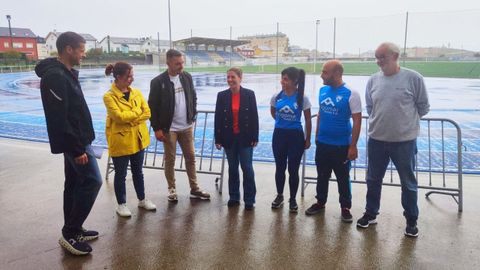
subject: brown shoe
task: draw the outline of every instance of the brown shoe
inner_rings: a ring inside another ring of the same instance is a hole
[[[193,198],[205,200],[210,200],[210,194],[199,189],[195,190],[191,190],[190,195],[191,198]]]

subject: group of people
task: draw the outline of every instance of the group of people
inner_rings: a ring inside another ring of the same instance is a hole
[[[171,49],[166,54],[168,69],[151,81],[148,103],[140,91],[132,86],[134,75],[132,66],[125,62],[118,62],[105,68],[105,75],[113,75],[114,80],[103,98],[107,110],[106,133],[109,154],[112,158],[115,170],[114,187],[117,202],[116,213],[122,217],[132,216],[126,202],[125,180],[129,163],[139,208],[155,211],[156,205],[146,198],[142,168],[144,153],[150,142],[147,124],[148,119],[157,139],[164,143],[165,175],[168,185],[168,202],[177,202],[175,168],[177,140],[184,156],[191,198],[210,200],[210,195],[199,187],[196,174],[193,126],[197,113],[197,98],[191,75],[183,70],[184,60],[181,52]],[[102,184],[101,177],[91,144],[95,137],[91,116],[78,79],[78,71],[73,68],[85,55],[85,39],[74,32],[64,32],[57,38],[58,58],[43,59],[34,69],[41,80],[41,94],[52,153],[63,153],[65,169],[64,204],[64,224],[59,244],[76,256],[87,254],[93,250],[87,242],[98,237],[98,232],[85,229],[83,225],[93,205]],[[363,229],[374,223],[379,212],[382,181],[390,159],[399,173],[402,186],[402,204],[407,224],[404,235],[416,237],[418,233],[417,181],[414,172],[414,166],[420,118],[429,111],[428,97],[422,77],[417,72],[398,66],[399,48],[391,43],[382,43],[374,53],[381,71],[371,76],[367,84],[365,96],[369,123],[367,186],[365,214],[357,222],[357,226]],[[305,215],[316,215],[324,210],[328,195],[328,185],[333,170],[337,179],[342,221],[352,222],[353,218],[350,212],[352,197],[349,172],[351,163],[358,155],[357,145],[362,121],[361,95],[343,82],[343,66],[337,59],[324,63],[321,76],[324,85],[319,91],[319,106],[315,136],[316,149],[315,158],[317,174],[316,202],[305,211]],[[246,210],[254,210],[256,191],[252,152],[259,142],[259,121],[255,92],[241,85],[243,74],[240,68],[232,67],[227,72],[228,89],[218,92],[215,111],[214,136],[216,148],[225,150],[228,162],[229,207],[237,207],[241,202],[239,164],[243,173],[243,199]],[[296,197],[299,184],[299,169],[303,152],[311,146],[311,102],[305,94],[305,71],[290,66],[281,72],[281,91],[273,95],[270,101],[270,111],[275,123],[272,141],[272,148],[276,166],[275,181],[277,194],[270,206],[275,209],[281,208],[284,202],[284,190],[287,167],[289,175],[289,211],[298,212]]]

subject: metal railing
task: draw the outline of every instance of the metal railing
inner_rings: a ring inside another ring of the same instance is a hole
[[[216,150],[214,141],[213,130],[213,121],[214,111],[198,111],[197,120],[194,124],[194,130],[193,134],[194,138],[197,174],[205,174],[217,176],[214,181],[217,186],[220,181],[219,193],[222,193],[223,187],[223,178],[225,163],[225,155],[224,151]],[[144,163],[143,168],[150,169],[164,170],[165,160],[163,154],[163,143],[159,143],[152,134],[152,130],[150,127],[150,135],[152,143],[145,149]],[[184,159],[183,154],[179,153],[178,144],[176,153],[177,159],[175,163],[175,172],[186,172],[184,165]],[[106,175],[105,180],[108,180],[110,173],[114,172],[114,166],[110,156],[109,156],[107,164]],[[214,159],[221,159],[221,162],[214,162]],[[201,137],[196,137],[198,133]],[[213,132],[210,134],[206,131]]]
[[[415,168],[418,187],[429,191],[424,195],[428,198],[431,194],[438,194],[451,196],[458,205],[458,211],[462,212],[463,208],[462,163],[462,135],[460,126],[453,120],[441,118],[421,118],[421,133],[416,144],[421,146],[416,156]],[[368,135],[368,117],[363,117],[362,132],[357,144],[359,148],[359,154],[358,159],[352,162],[351,183],[357,183],[366,184],[366,170],[368,163],[367,147]],[[307,156],[312,150],[315,154],[315,144],[304,153],[302,164],[301,191],[301,195],[303,196],[308,185],[317,183],[316,171],[312,173],[315,163],[307,162]],[[386,186],[401,186],[398,176],[392,172],[397,171],[390,161],[383,183]],[[454,175],[456,179],[447,179],[447,175]],[[336,181],[333,177],[329,181]],[[445,127],[447,123],[450,127]],[[314,119],[317,115],[312,116]]]

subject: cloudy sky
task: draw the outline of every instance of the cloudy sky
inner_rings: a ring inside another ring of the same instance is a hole
[[[229,38],[231,25],[233,38],[243,35],[275,33],[277,21],[280,25],[280,30],[289,36],[291,44],[314,49],[315,43],[316,20],[320,20],[318,28],[319,35],[318,44],[320,50],[330,50],[333,45],[333,18],[337,17],[337,51],[364,51],[384,40],[390,40],[403,46],[406,11],[410,12],[407,46],[448,46],[480,51],[480,36],[477,29],[480,24],[480,0],[395,0],[338,0],[334,1],[308,0],[285,1],[281,0],[203,0],[171,0],[172,38],[177,39],[195,36],[222,38]],[[50,0],[11,0],[2,2],[0,10],[0,26],[7,27],[8,23],[5,17],[8,14],[12,16],[12,27],[30,28],[36,35],[45,36],[54,29],[61,31],[69,30],[91,34],[100,40],[107,35],[129,37],[156,36],[159,31],[161,39],[168,39],[168,0],[138,0],[134,1],[116,0],[84,0],[80,1]]]

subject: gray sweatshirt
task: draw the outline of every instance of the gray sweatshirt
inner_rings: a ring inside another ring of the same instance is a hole
[[[399,142],[412,140],[417,138],[420,127],[419,122],[420,118],[429,112],[429,104],[428,97],[423,78],[420,74],[415,71],[405,68],[401,68],[397,74],[390,76],[385,76],[382,71],[376,73],[371,76],[367,84],[365,92],[367,113],[369,114],[369,128],[368,133],[371,138],[382,141],[391,142]]]

